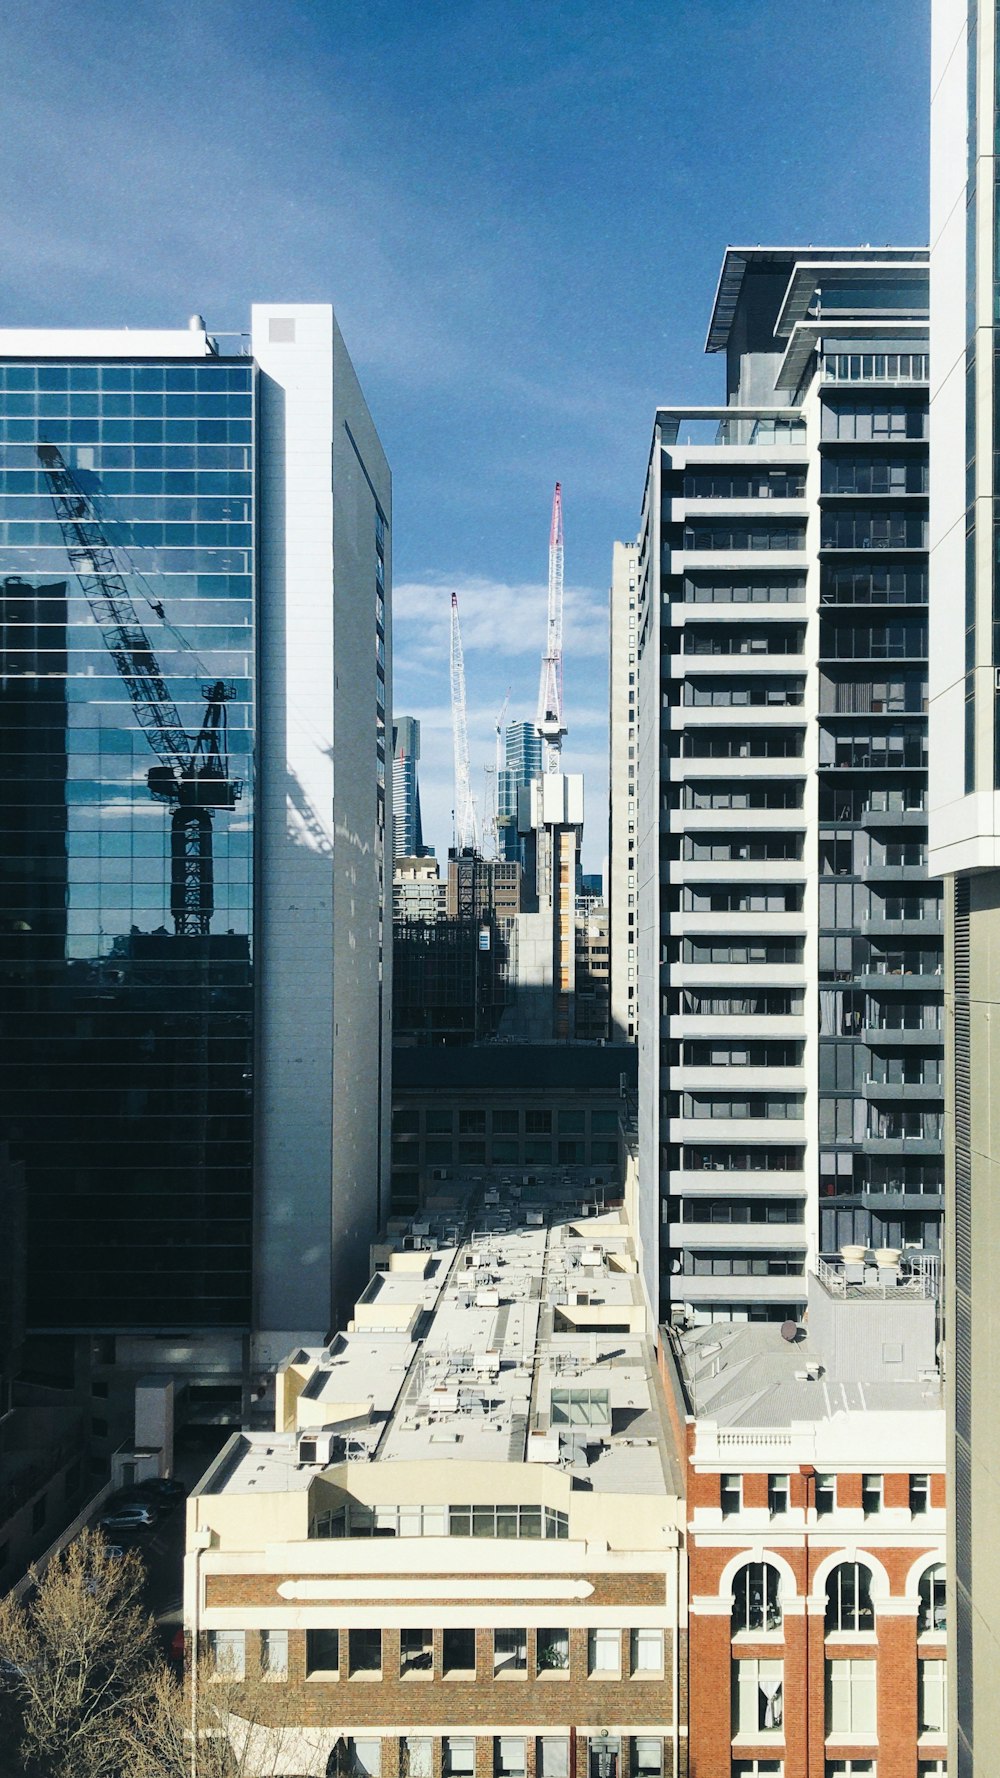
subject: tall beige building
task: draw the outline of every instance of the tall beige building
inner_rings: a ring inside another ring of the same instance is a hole
[[[609,812],[610,1012],[612,1039],[635,1041],[637,1026],[635,855],[636,835],[636,623],[639,546],[634,543],[614,543],[610,603],[610,805]]]
[[[945,878],[946,1232],[950,1618],[952,1715],[949,1772],[956,1778],[995,1772],[1000,1728],[1000,1557],[996,1529],[1000,1510],[1000,1378],[995,1357],[1000,1336],[996,1267],[1000,1194],[1000,1134],[993,1084],[1000,1074],[1000,649],[996,544],[997,456],[995,143],[997,23],[994,6],[963,0],[935,0],[933,15],[931,215],[930,867]]]

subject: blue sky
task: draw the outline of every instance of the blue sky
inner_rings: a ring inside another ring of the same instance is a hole
[[[509,685],[512,715],[533,715],[542,642],[549,508],[555,479],[565,486],[567,764],[588,774],[587,868],[600,868],[605,845],[606,592],[613,538],[634,535],[656,400],[720,400],[723,366],[701,350],[720,258],[727,242],[925,241],[928,0],[577,0],[365,0],[90,0],[83,12],[62,0],[10,0],[0,12],[5,134],[0,159],[0,319],[4,325],[172,325],[199,309],[215,329],[245,327],[251,300],[333,300],[395,472],[395,708],[423,719],[422,781],[428,837],[443,851],[450,837],[447,623],[450,589],[458,589],[465,633],[475,785],[492,756],[493,722]]]

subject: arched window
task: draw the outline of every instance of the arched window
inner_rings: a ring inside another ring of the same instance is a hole
[[[772,1631],[782,1628],[782,1610],[779,1597],[780,1576],[777,1569],[768,1563],[753,1562],[740,1569],[734,1580],[734,1601],[732,1615],[732,1634],[744,1631]]]
[[[920,1577],[919,1590],[918,1633],[943,1632],[947,1629],[946,1583],[946,1570],[944,1564],[937,1564],[924,1572]]]
[[[825,1625],[827,1635],[871,1631],[874,1627],[874,1616],[871,1598],[871,1581],[870,1570],[858,1563],[845,1562],[837,1566],[831,1573],[828,1580]]]

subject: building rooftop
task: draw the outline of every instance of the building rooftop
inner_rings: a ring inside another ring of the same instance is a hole
[[[628,1224],[618,1206],[603,1207],[600,1188],[521,1186],[506,1178],[493,1186],[456,1185],[414,1219],[394,1219],[374,1255],[379,1268],[357,1302],[353,1320],[326,1348],[298,1348],[278,1370],[276,1396],[277,1433],[238,1434],[201,1481],[200,1495],[305,1489],[323,1469],[405,1462],[552,1466],[572,1492],[651,1495],[678,1492],[676,1460],[662,1413],[656,1362]]]
[[[729,246],[724,256],[704,350],[709,353],[725,350],[740,297],[748,265],[774,269],[800,261],[846,263],[873,261],[886,265],[910,261],[923,262],[928,258],[928,248],[866,245],[848,247],[800,246]]]
[[[850,1276],[856,1268],[822,1261],[808,1279],[808,1306],[801,1323],[723,1321],[670,1330],[669,1335],[689,1414],[697,1420],[696,1454],[702,1459],[771,1442],[797,1447],[798,1461],[833,1461],[847,1449],[890,1461],[903,1449],[912,1460],[943,1461],[943,1401],[938,1359],[940,1333],[935,1268],[927,1262],[899,1275],[855,1284]]]

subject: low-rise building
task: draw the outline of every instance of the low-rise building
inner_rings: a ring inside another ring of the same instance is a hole
[[[471,1046],[396,1048],[393,1067],[392,1208],[406,1210],[416,1205],[422,1194],[458,1177],[483,1177],[493,1168],[508,1172],[523,1186],[526,1174],[544,1181],[581,1170],[584,1182],[606,1184],[623,1175],[619,1132],[625,1093],[634,1094],[637,1068],[636,1047],[628,1045],[578,1047],[497,1042]]]
[[[678,1444],[686,1453],[690,1687],[689,1732],[693,1778],[944,1778],[946,1747],[944,1414],[937,1363],[939,1329],[935,1259],[917,1254],[907,1272],[894,1263],[866,1267],[859,1250],[850,1265],[820,1263],[808,1279],[808,1325],[730,1322],[663,1332],[661,1358]]]
[[[235,1434],[192,1495],[188,1507],[185,1618],[189,1641],[223,1672],[274,1679],[274,1720],[295,1725],[282,1770],[321,1774],[340,1770],[384,1778],[671,1778],[686,1770],[680,1484],[628,1222],[569,1188],[487,1188],[432,1197],[417,1218],[394,1220],[373,1255],[378,1268],[346,1328],[327,1348],[294,1350],[276,1375],[274,1432]]]

